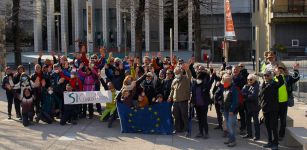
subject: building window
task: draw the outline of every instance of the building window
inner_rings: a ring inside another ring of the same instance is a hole
[[[259,0],[257,0],[257,8],[258,12],[260,8],[260,4]]]
[[[289,12],[294,13],[300,13],[304,12],[304,6],[305,0],[288,0],[288,8]]]
[[[253,0],[253,5],[252,3],[253,7],[253,11],[255,14],[255,0]]]

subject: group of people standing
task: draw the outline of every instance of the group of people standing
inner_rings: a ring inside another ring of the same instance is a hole
[[[163,57],[161,53],[153,54],[151,58],[147,55],[141,58],[126,56],[122,59],[113,57],[112,52],[106,57],[106,50],[101,47],[99,55],[95,54],[88,56],[84,45],[79,52],[75,54],[71,62],[66,56],[60,55],[56,56],[52,53],[53,60],[47,59],[42,63],[42,54],[38,57],[38,62],[35,66],[35,72],[31,75],[27,74],[23,66],[18,66],[16,73],[10,68],[6,67],[6,75],[2,83],[2,88],[6,90],[8,105],[8,118],[11,120],[12,104],[15,103],[16,117],[21,119],[24,126],[30,125],[33,120],[37,122],[41,120],[49,124],[59,117],[61,126],[67,123],[76,124],[78,119],[87,117],[92,120],[94,113],[94,104],[64,105],[64,91],[93,91],[108,90],[112,92],[112,102],[107,103],[104,109],[99,103],[95,104],[101,121],[108,121],[108,127],[112,127],[113,121],[117,119],[116,102],[123,103],[130,107],[137,108],[143,108],[147,106],[165,102],[172,103],[172,110],[174,122],[174,129],[173,134],[184,132],[188,137],[189,123],[189,108],[195,108],[200,132],[195,137],[200,138],[209,138],[208,115],[208,110],[214,104],[217,116],[218,126],[214,129],[221,129],[228,140],[224,143],[231,147],[236,146],[237,115],[240,115],[240,134],[245,138],[252,138],[259,141],[260,135],[260,127],[259,112],[262,110],[268,134],[268,144],[263,146],[278,149],[278,141],[285,136],[287,110],[292,94],[292,85],[299,80],[298,66],[294,65],[294,75],[289,75],[288,70],[283,64],[277,61],[274,52],[266,53],[266,60],[264,64],[262,73],[256,74],[249,74],[243,63],[233,66],[223,65],[219,70],[213,67],[207,68],[202,64],[195,62],[194,57],[186,62],[175,57]],[[281,126],[278,134],[278,118],[280,119]],[[254,136],[252,130],[252,118],[255,127]],[[262,83],[258,80],[259,76],[264,78]]]

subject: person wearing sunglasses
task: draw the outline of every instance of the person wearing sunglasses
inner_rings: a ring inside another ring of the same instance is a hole
[[[242,94],[244,98],[244,104],[246,109],[245,111],[246,115],[246,119],[247,133],[243,138],[253,138],[255,141],[260,139],[260,134],[259,115],[260,107],[258,101],[259,88],[259,84],[257,80],[257,76],[253,74],[249,74],[247,78],[247,84],[243,87],[242,92]],[[253,119],[255,130],[255,136],[253,137],[252,131],[252,127],[251,120]]]
[[[283,84],[284,86],[284,81],[282,75],[278,74],[278,71],[276,75],[278,80],[276,82],[273,78],[273,73],[270,71],[266,71],[264,74],[264,81],[261,85],[260,93],[259,96],[259,100],[260,106],[262,110],[265,122],[265,124],[267,131],[268,139],[268,143],[262,146],[265,148],[278,149],[278,130],[277,132],[278,126],[278,113],[279,107],[278,94],[278,90]],[[273,140],[272,136],[273,134],[274,138]]]

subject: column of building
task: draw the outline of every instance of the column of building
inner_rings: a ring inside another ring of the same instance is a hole
[[[121,0],[116,0],[116,12],[117,28],[117,47],[119,52],[121,48],[122,34],[122,25],[121,18],[122,20],[121,15],[121,9],[120,4],[121,6]]]
[[[61,17],[61,27],[60,25],[61,29],[61,51],[63,52],[67,52],[68,50],[68,1],[66,0],[62,0],[60,1]]]
[[[131,52],[135,52],[135,48],[136,44],[135,41],[136,41],[135,37],[136,39],[135,28],[135,21],[136,23],[135,14],[135,2],[134,0],[130,0],[131,2],[130,6],[131,20]]]
[[[150,51],[150,20],[149,16],[150,8],[150,0],[145,0],[145,49],[146,51]]]
[[[188,2],[188,50],[191,51],[192,51],[193,45],[193,19],[192,21],[193,17],[193,2],[194,1],[190,0]]]
[[[35,0],[33,4],[34,4],[34,9],[36,13],[35,13],[33,17],[34,26],[33,30],[34,28],[34,51],[37,52],[41,50],[42,50],[43,46],[41,45],[43,45],[42,34],[42,5],[41,0]]]
[[[159,0],[159,47],[160,51],[164,51],[164,0]]]
[[[178,0],[174,0],[174,51],[178,51],[178,35],[179,37],[178,32]]]
[[[108,0],[102,0],[102,38],[104,43],[103,44],[106,48],[108,45],[109,40],[108,25]]]
[[[47,40],[48,52],[52,51],[53,49],[54,51],[55,45],[55,26],[54,22],[55,24],[54,8],[54,0],[48,0],[47,3]]]
[[[81,11],[80,11],[82,4],[80,0],[75,0],[71,1],[73,2],[73,10],[74,26],[74,43],[75,51],[78,52],[79,50],[79,41],[83,40],[82,39],[82,32],[81,28],[82,24],[81,20],[82,18]]]

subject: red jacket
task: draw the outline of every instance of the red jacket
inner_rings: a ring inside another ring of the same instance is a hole
[[[83,89],[82,81],[77,77],[73,78],[72,77],[69,81],[69,82],[72,87],[74,91],[82,91]]]

